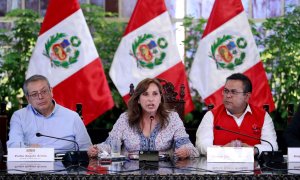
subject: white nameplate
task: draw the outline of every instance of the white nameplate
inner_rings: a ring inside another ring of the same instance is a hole
[[[288,162],[300,162],[300,148],[288,148]]]
[[[211,147],[208,147],[207,150],[207,162],[254,162],[254,151],[252,147],[226,147],[215,146]]]
[[[294,163],[288,163],[288,173],[296,174],[300,174],[300,163],[292,162]]]
[[[17,162],[9,161],[11,162],[7,162],[7,169],[8,173],[13,174],[23,173],[30,172],[34,172],[49,171],[53,171],[54,169],[54,162]]]
[[[207,169],[211,171],[241,171],[241,173],[246,174],[253,174],[254,167],[254,163],[252,162],[247,162],[245,163],[207,163]],[[250,172],[245,172],[245,171],[249,171]]]
[[[7,161],[54,161],[54,148],[8,148],[8,152]]]

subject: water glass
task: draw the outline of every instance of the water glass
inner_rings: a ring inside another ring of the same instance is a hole
[[[119,157],[121,152],[121,140],[119,139],[112,139],[111,142],[111,156],[114,157]]]

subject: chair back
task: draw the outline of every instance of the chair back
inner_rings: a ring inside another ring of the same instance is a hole
[[[163,79],[159,79],[157,78],[162,85],[163,89],[163,94],[165,98],[165,102],[168,108],[178,113],[181,119],[184,120],[184,111],[185,103],[184,99],[185,95],[185,90],[184,92],[185,87],[183,83],[182,85],[181,83],[179,93],[175,91],[175,88],[173,84]],[[129,95],[132,96],[134,92],[134,85],[132,84],[130,84],[130,90]]]
[[[2,147],[1,147],[0,148],[0,152],[3,146],[3,150],[6,150],[6,142],[8,139],[7,133],[8,131],[8,118],[6,110],[6,103],[2,102],[1,101],[0,114],[0,141],[2,142]],[[0,142],[0,147],[1,145],[1,144]]]
[[[294,104],[290,104],[292,103],[288,104],[287,109],[287,124],[290,124],[293,118],[294,114]]]

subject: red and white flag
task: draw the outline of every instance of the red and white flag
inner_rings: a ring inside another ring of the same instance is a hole
[[[199,93],[204,100],[206,104],[213,104],[216,106],[222,104],[222,91],[227,77],[234,73],[243,73],[251,79],[253,87],[252,95],[250,99],[250,102],[260,107],[267,103],[271,112],[275,107],[265,71],[259,55],[257,47],[249,25],[247,16],[243,8],[241,0],[216,0],[209,18],[207,24],[206,28],[200,41],[190,73],[190,78],[192,85]]]
[[[88,27],[85,20],[83,13],[77,0],[50,0],[47,10],[34,51],[31,57],[27,74],[27,78],[38,73],[45,76],[49,79],[50,84],[53,88],[54,98],[58,103],[68,108],[76,110],[76,103],[82,103],[82,113],[85,125],[89,123],[106,111],[112,108],[114,104],[111,94],[101,62]]]
[[[179,92],[181,83],[185,85],[185,113],[192,111],[194,107],[191,97],[184,65],[180,57],[173,30],[169,14],[165,5],[164,0],[138,0],[128,25],[116,53],[109,73],[112,80],[125,101],[129,100],[129,86],[132,82],[135,87],[141,81],[146,78],[153,78],[155,77],[163,79],[173,83],[177,92]]]

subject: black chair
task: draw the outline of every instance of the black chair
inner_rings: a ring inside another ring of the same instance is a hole
[[[3,145],[2,147],[2,142],[0,140],[0,162],[4,154]]]
[[[8,124],[8,118],[6,110],[6,103],[2,102],[1,104],[0,111],[0,155],[3,150],[6,150],[6,142],[8,138],[7,134]],[[1,143],[2,141],[2,145]]]
[[[170,82],[167,81],[163,79],[159,79],[157,78],[160,82],[162,84],[164,97],[165,97],[165,103],[166,103],[168,108],[172,110],[177,112],[182,120],[184,120],[184,111],[185,103],[184,98],[185,94],[184,90],[185,88],[183,84],[181,84],[180,89],[180,93],[176,92],[175,89],[174,85]],[[134,92],[134,85],[132,84],[130,84],[130,90],[129,94],[131,97]],[[177,95],[179,94],[179,98],[177,98]]]

